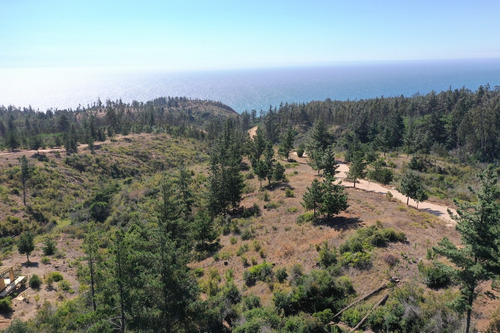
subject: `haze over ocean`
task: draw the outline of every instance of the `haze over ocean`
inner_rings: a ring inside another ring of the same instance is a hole
[[[425,94],[433,90],[437,92],[451,88],[455,89],[465,87],[474,91],[481,85],[490,84],[491,90],[500,85],[500,59],[478,59],[472,60],[405,61],[385,63],[333,65],[318,67],[259,69],[194,72],[168,72],[152,70],[140,70],[104,68],[4,68],[0,69],[0,105],[30,106],[41,111],[51,108],[66,109],[91,104],[100,98],[103,103],[106,99],[117,100],[121,98],[123,102],[129,103],[133,100],[145,101],[164,96],[180,96],[221,101],[238,111],[268,109],[270,105],[277,106],[282,102],[306,102],[329,98],[333,100],[356,100],[383,96],[387,97],[403,95],[411,96],[416,93]]]

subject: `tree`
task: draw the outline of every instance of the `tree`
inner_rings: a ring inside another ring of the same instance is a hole
[[[265,151],[264,150],[266,168],[267,174],[268,183],[271,184],[271,181],[273,177],[274,169],[274,161],[275,163],[274,154],[274,150],[271,142],[268,142]]]
[[[329,176],[324,179],[322,186],[323,192],[320,209],[321,213],[326,214],[328,218],[341,212],[347,209],[349,206],[347,202],[347,196],[344,192],[344,189],[339,182],[338,184],[334,183],[335,178],[330,176]]]
[[[262,190],[262,181],[266,179],[268,173],[267,169],[267,165],[264,161],[260,160],[254,160],[252,163],[252,164],[254,171],[258,178],[260,183],[260,187]]]
[[[364,153],[360,151],[356,151],[358,152],[354,152],[350,168],[348,174],[349,178],[353,180],[354,187],[356,187],[356,180],[365,176],[365,173],[366,163],[364,160]]]
[[[94,223],[89,223],[87,226],[87,232],[84,244],[84,251],[87,256],[86,257],[87,263],[89,268],[90,276],[91,298],[93,311],[97,311],[96,298],[96,288],[97,278],[96,265],[100,258],[98,251],[99,245],[98,233],[96,232]]]
[[[219,135],[214,146],[210,157],[211,159],[208,181],[208,206],[213,217],[219,214],[226,214],[230,207],[236,208],[239,204],[241,200],[242,190],[244,185],[240,170],[240,165],[242,160],[240,143],[234,136],[229,120],[224,126],[223,132]]]
[[[33,172],[33,168],[30,164],[27,158],[23,155],[19,160],[21,164],[21,180],[23,188],[23,202],[26,207],[26,192],[27,182],[29,178],[31,178]]]
[[[400,187],[398,190],[407,197],[407,205],[409,205],[409,200],[410,198],[417,201],[417,199],[421,200],[425,200],[424,197],[426,196],[424,187],[422,184],[422,179],[417,175],[411,172],[407,172],[404,176],[401,181]]]
[[[285,169],[282,164],[278,162],[275,166],[274,168],[273,175],[273,180],[278,182],[285,181],[286,181],[285,170]]]
[[[290,151],[293,147],[293,143],[296,135],[296,133],[293,129],[289,128],[281,137],[281,141],[279,147],[279,154],[283,156],[284,158],[288,160]]]
[[[307,191],[304,193],[302,205],[303,205],[305,209],[313,209],[313,215],[316,219],[316,214],[317,208],[321,205],[323,196],[323,189],[320,182],[316,179],[314,179],[310,187],[307,187]]]
[[[30,262],[29,257],[31,253],[35,248],[34,239],[34,235],[30,232],[26,232],[20,235],[20,236],[17,244],[19,253],[22,254],[26,254],[28,263]]]
[[[500,228],[500,192],[493,168],[491,166],[480,175],[481,188],[477,194],[478,199],[477,203],[457,203],[457,215],[450,214],[453,219],[457,221],[456,229],[461,234],[461,246],[458,247],[447,238],[443,238],[434,249],[437,253],[446,257],[454,264],[454,278],[461,287],[460,291],[461,295],[455,304],[456,308],[461,311],[466,311],[466,325],[465,332],[468,333],[470,328],[472,309],[473,303],[478,295],[477,287],[482,282],[492,279],[500,274],[500,248],[498,243]]]
[[[330,148],[327,148],[322,158],[322,163],[321,163],[324,170],[324,173],[325,177],[334,177],[337,172],[338,171],[336,171],[339,166],[336,161],[335,158],[335,154],[332,146],[328,147]]]

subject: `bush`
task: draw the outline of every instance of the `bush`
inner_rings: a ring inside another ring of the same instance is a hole
[[[274,274],[272,269],[272,265],[266,262],[258,265],[253,266],[244,272],[243,278],[247,286],[254,285],[257,280],[267,282],[271,280]]]
[[[47,256],[52,255],[56,252],[57,248],[56,249],[56,244],[51,238],[47,238],[44,243],[45,247],[43,249],[43,254]]]
[[[236,255],[239,256],[240,256],[245,253],[248,252],[249,249],[248,244],[245,244],[241,245],[237,251]]]
[[[246,228],[248,229],[244,229],[241,235],[241,239],[243,240],[247,240],[251,239],[255,237],[255,234],[253,230]]]
[[[72,290],[68,280],[67,280],[64,279],[59,282],[59,286],[61,289],[62,290],[66,292],[72,293]]]
[[[46,280],[46,283],[50,286],[51,286],[53,282],[58,282],[63,280],[64,279],[61,273],[59,272],[50,272]]]
[[[301,158],[302,158],[302,157],[304,153],[304,149],[305,149],[303,144],[299,145],[299,146],[297,150],[297,156]]]
[[[375,181],[386,185],[393,181],[394,175],[393,171],[391,169],[379,167],[376,167],[375,169],[369,172],[368,173],[368,178],[369,178]]]
[[[256,308],[260,308],[261,306],[260,298],[259,297],[252,294],[248,296],[243,298],[243,303],[245,311],[246,310],[250,310]]]
[[[47,257],[42,257],[41,262],[45,265],[51,264],[50,263],[50,259]]]
[[[332,250],[329,249],[327,242],[324,242],[322,246],[318,248],[319,256],[319,261],[320,265],[324,268],[327,268],[337,263],[337,252],[335,247],[334,246]]]
[[[5,314],[7,314],[13,311],[12,306],[12,302],[10,297],[5,297],[7,298],[0,299],[0,313]]]
[[[300,224],[307,222],[313,221],[314,217],[314,216],[313,212],[307,212],[303,214],[298,216],[296,220],[297,223]]]
[[[33,289],[39,289],[42,283],[42,281],[40,277],[38,275],[34,274],[33,274],[29,281],[29,286]]]
[[[440,288],[447,287],[451,282],[451,270],[446,266],[440,263],[435,262],[431,265],[425,265],[421,260],[418,265],[418,269],[423,276],[424,282],[429,288]]]
[[[287,187],[285,190],[285,195],[287,198],[291,198],[295,196],[294,191]]]
[[[285,267],[282,267],[277,269],[275,274],[278,281],[278,282],[282,283],[287,279],[288,275],[287,271]]]

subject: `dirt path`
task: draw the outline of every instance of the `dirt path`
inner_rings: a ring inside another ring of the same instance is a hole
[[[356,188],[370,192],[382,194],[386,194],[390,192],[394,198],[406,204],[407,198],[393,187],[389,188],[377,183],[361,179],[356,182]],[[454,209],[426,201],[418,204],[418,209],[430,213],[447,222],[448,227],[457,224],[448,214],[448,209],[452,211],[453,215],[457,213]],[[347,174],[349,171],[349,167],[347,163],[343,162],[339,162],[339,165],[337,177],[342,181],[342,185],[348,187],[354,186],[353,182],[347,181]],[[410,198],[409,203],[410,206],[417,208],[417,203]],[[298,158],[295,152],[292,154],[300,160],[306,160],[303,158]]]
[[[248,132],[250,136],[250,138],[254,138],[252,137],[256,136],[256,131],[258,128],[258,126],[256,126],[252,127],[252,128],[248,130]]]

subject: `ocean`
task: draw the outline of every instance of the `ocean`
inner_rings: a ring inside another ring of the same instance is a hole
[[[36,68],[18,69],[0,68],[0,105],[12,105],[22,107],[30,107],[40,110],[73,108],[90,105],[96,101],[119,100],[129,103],[135,100],[144,102],[161,96],[182,96],[220,101],[230,106],[238,112],[246,110],[268,110],[270,106],[277,106],[282,102],[308,102],[314,100],[355,100],[378,97],[407,96],[464,87],[475,91],[480,85],[490,84],[491,89],[500,86],[500,59],[483,59],[479,60],[449,60],[335,65],[287,68],[188,72],[171,72],[152,70],[141,70],[106,68]]]

